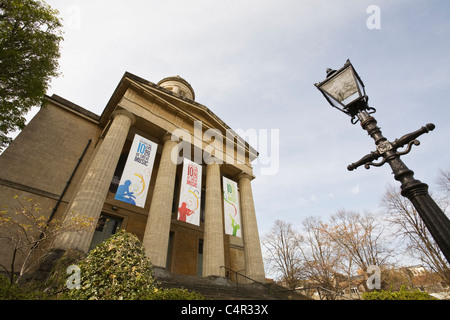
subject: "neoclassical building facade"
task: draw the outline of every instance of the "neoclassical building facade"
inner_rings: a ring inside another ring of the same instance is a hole
[[[195,101],[195,92],[189,83],[179,76],[166,78],[156,84],[126,72],[117,86],[101,115],[97,115],[56,95],[46,98],[46,104],[12,143],[0,156],[0,204],[13,208],[15,196],[31,198],[47,211],[48,218],[68,221],[79,214],[98,222],[94,230],[79,232],[66,232],[54,240],[51,248],[87,252],[121,228],[137,235],[142,242],[153,265],[178,274],[225,277],[227,270],[238,271],[255,280],[265,281],[264,269],[251,183],[254,178],[251,162],[258,157],[257,151],[240,137],[211,110]],[[8,245],[5,241],[0,247],[0,263],[7,266],[10,261]]]

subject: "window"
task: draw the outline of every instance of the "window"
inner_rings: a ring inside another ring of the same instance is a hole
[[[166,264],[166,268],[167,270],[171,270],[172,258],[174,242],[174,231],[170,231],[169,235],[169,239],[167,253]]]
[[[200,221],[203,222],[204,222],[205,218],[205,206],[206,190],[205,186],[202,182],[201,196],[201,200],[200,215]]]
[[[109,191],[113,193],[117,192],[118,186],[119,186],[121,177],[124,170],[128,155],[129,150],[124,153],[122,153],[117,164],[110,186]]]

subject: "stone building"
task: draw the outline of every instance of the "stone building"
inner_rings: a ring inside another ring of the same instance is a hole
[[[251,163],[259,154],[209,109],[195,101],[195,94],[190,84],[179,76],[166,78],[155,84],[126,71],[100,116],[56,95],[46,98],[46,104],[0,156],[0,205],[14,206],[14,196],[31,198],[43,208],[56,209],[51,219],[67,220],[77,213],[98,220],[95,232],[65,233],[53,242],[52,249],[72,249],[86,252],[121,228],[137,235],[146,248],[146,253],[154,266],[164,268],[173,273],[203,276],[225,276],[227,269],[238,271],[256,280],[264,281],[265,277],[251,184],[254,178]],[[180,217],[181,207],[180,194],[183,188],[184,163],[186,158],[197,164],[198,182],[196,212],[199,216],[198,223],[188,223]],[[135,140],[139,142],[138,150],[152,150],[154,159],[145,158],[147,179],[140,181],[142,190],[129,189],[131,182],[121,184]],[[236,184],[239,196],[233,219],[234,234],[225,233],[228,216],[224,215],[226,195],[223,177]],[[10,262],[7,242],[0,243],[0,263],[7,266]],[[138,190],[144,199],[140,207],[135,200]],[[119,188],[125,188],[125,198],[118,197]]]

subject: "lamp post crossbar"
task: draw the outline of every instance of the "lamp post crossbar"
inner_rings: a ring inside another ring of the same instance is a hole
[[[382,134],[380,129],[377,125],[377,121],[365,111],[361,111],[357,114],[362,127],[373,138],[378,149],[365,156],[355,163],[353,163],[347,167],[350,172],[363,164],[367,170],[371,165],[376,166],[380,166],[387,162],[391,168],[395,179],[401,183],[401,194],[410,200],[432,236],[441,250],[448,262],[450,263],[450,221],[441,209],[431,197],[428,192],[428,185],[414,178],[414,172],[407,167],[400,158],[400,156],[408,153],[411,149],[412,144],[418,145],[419,141],[415,139],[423,134],[431,131],[435,128],[434,124],[428,124],[420,129],[411,133],[405,135],[391,143]],[[407,145],[406,151],[397,151],[397,149]],[[374,163],[379,157],[384,157],[379,163]]]

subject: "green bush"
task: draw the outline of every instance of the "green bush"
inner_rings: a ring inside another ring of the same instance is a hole
[[[430,295],[426,292],[422,292],[418,290],[409,291],[402,287],[399,291],[395,292],[389,291],[383,291],[385,290],[377,291],[365,292],[362,296],[364,300],[439,300],[434,297]]]
[[[175,288],[167,289],[159,288],[161,289],[156,289],[148,295],[142,298],[148,300],[204,300],[205,298],[201,295],[195,292],[192,292],[185,289],[181,289]]]
[[[51,279],[44,284],[38,283],[23,285],[11,284],[7,278],[0,274],[0,300],[31,300],[54,299],[95,300],[129,300],[133,299],[146,300],[201,300],[205,299],[200,294],[183,289],[162,289],[155,280],[152,273],[152,266],[149,259],[145,255],[144,247],[134,235],[121,230],[111,238],[100,244],[86,256],[82,260],[78,254],[68,252],[56,262]],[[66,285],[67,278],[66,269],[69,264],[76,264],[80,269],[80,289],[68,289]],[[46,286],[46,294],[42,289]]]
[[[9,279],[1,275],[0,276],[0,300],[41,300],[48,299],[52,298],[40,290],[30,286],[22,286],[15,283],[11,284]]]
[[[159,287],[152,274],[152,266],[150,260],[146,257],[144,248],[136,236],[123,230],[121,230],[109,239],[101,243],[77,264],[81,271],[81,289],[71,289],[63,288],[64,294],[63,299],[90,300],[196,300],[204,298],[198,294],[179,289],[163,289]]]
[[[122,300],[138,299],[143,296],[156,289],[156,284],[152,274],[152,266],[149,259],[145,255],[144,247],[140,242],[135,235],[121,230],[109,239],[101,243],[95,248],[82,260],[77,264],[81,271],[81,289],[67,289],[67,298],[71,299],[108,300]]]

